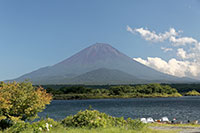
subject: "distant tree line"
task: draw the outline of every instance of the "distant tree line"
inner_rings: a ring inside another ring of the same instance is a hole
[[[76,89],[78,88],[82,88],[83,91],[86,88],[98,89],[100,89],[95,92],[102,91],[106,91],[106,93],[108,88],[108,90],[112,88],[121,86],[122,88],[122,86],[126,88],[129,88],[126,86],[128,86],[134,89],[139,86],[143,86],[141,85],[42,85],[43,88],[45,88],[50,91],[54,93],[63,93],[63,91],[58,91],[62,88],[72,88]],[[162,86],[167,86],[165,85],[172,87],[170,88],[175,88],[179,93],[183,94],[193,90],[197,90],[195,91],[200,92],[200,84],[159,84]],[[102,89],[106,89],[107,90],[102,90]],[[88,89],[86,90],[89,91]],[[66,95],[66,92],[65,93]]]
[[[112,95],[116,95],[131,94],[129,93],[136,94],[138,93],[143,94],[152,94],[156,93],[163,94],[169,94],[178,93],[178,91],[174,88],[173,88],[168,85],[163,85],[155,83],[152,84],[140,85],[133,86],[127,85],[111,86],[107,89],[95,89],[83,86],[68,86],[62,87],[58,89],[55,89],[48,87],[47,90],[48,93],[57,94],[103,94]]]
[[[196,83],[192,84],[170,84],[171,87],[176,88],[179,93],[186,93],[190,91],[195,90],[198,92],[200,92],[200,84],[196,84],[198,83],[194,84]]]

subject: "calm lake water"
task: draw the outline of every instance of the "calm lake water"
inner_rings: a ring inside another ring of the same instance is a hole
[[[130,117],[134,119],[138,118],[147,117],[153,117],[154,119],[158,119],[164,116],[166,116],[171,120],[174,118],[181,121],[194,120],[199,120],[200,122],[200,97],[182,97],[178,98],[143,98],[121,99],[107,99],[85,100],[56,100],[52,101],[50,105],[48,105],[46,109],[41,113],[38,115],[44,117],[48,115],[51,118],[58,120],[62,119],[69,115],[73,115],[77,113],[79,110],[83,110],[88,108],[90,104],[94,109],[96,109],[100,111],[116,117],[123,117],[127,118]]]

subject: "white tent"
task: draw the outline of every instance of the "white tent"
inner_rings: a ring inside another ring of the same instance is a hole
[[[147,123],[153,123],[154,122],[153,118],[149,117],[148,119],[147,117]]]
[[[148,123],[147,122],[146,118],[141,118],[140,121],[144,123]]]
[[[163,122],[169,122],[169,119],[166,117],[162,117],[161,120]]]

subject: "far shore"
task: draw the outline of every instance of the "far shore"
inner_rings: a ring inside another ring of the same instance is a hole
[[[120,99],[135,98],[162,98],[177,97],[184,97],[178,93],[179,94],[163,94],[165,95],[158,94],[144,95],[140,94],[142,95],[123,95],[125,96],[121,95],[117,95],[113,96],[115,95],[111,96],[101,95],[94,96],[96,95],[79,94],[65,94],[55,95],[53,96],[53,100],[82,100],[97,99]]]

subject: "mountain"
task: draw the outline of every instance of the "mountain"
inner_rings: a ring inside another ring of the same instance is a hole
[[[136,61],[124,54],[119,51],[108,44],[97,43],[84,49],[76,54],[68,58],[67,59],[52,66],[45,67],[24,75],[14,80],[21,81],[26,79],[30,79],[34,84],[99,84],[108,84],[117,83],[121,84],[126,83],[143,83],[147,81],[151,82],[155,81],[162,82],[190,82],[194,80],[180,78],[162,73],[157,71],[142,64]]]
[[[123,84],[136,83],[140,83],[141,81],[142,80],[135,77],[132,75],[126,73],[119,70],[103,68],[99,68],[101,69],[94,70],[83,74],[71,79],[70,83],[73,84],[90,84],[88,85],[97,84],[99,85],[104,84]]]

